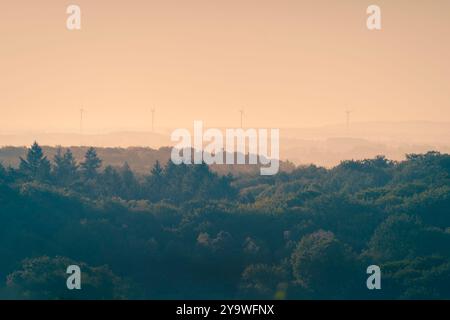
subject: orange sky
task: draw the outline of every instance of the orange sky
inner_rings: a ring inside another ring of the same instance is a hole
[[[357,121],[409,121],[413,120],[450,121],[450,0],[401,0],[389,1],[341,0],[278,1],[214,0],[165,1],[47,0],[31,1],[16,0],[3,3],[0,9],[0,131],[38,130],[61,131],[77,131],[79,126],[79,110],[82,105],[85,110],[85,132],[128,129],[147,130],[151,128],[151,107],[156,106],[156,122],[159,127],[191,127],[194,119],[203,120],[208,126],[231,127],[239,125],[239,109],[244,105],[246,126],[263,127],[300,127],[345,122],[345,109],[353,109],[352,120]],[[82,9],[82,31],[66,30],[66,6],[77,3]],[[383,31],[366,30],[366,9],[371,3],[381,6]]]

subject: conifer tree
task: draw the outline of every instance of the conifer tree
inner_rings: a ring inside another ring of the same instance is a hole
[[[28,148],[26,159],[20,158],[20,162],[19,169],[21,173],[32,179],[41,180],[47,180],[50,176],[50,163],[44,155],[41,147],[35,141],[29,150]]]
[[[147,194],[147,198],[153,201],[157,201],[161,199],[165,189],[164,180],[164,170],[159,161],[156,162],[152,169],[150,175],[146,176],[145,191]]]
[[[65,185],[69,184],[75,180],[77,175],[78,166],[76,162],[70,149],[67,149],[63,156],[61,148],[58,148],[56,155],[54,157],[54,170],[53,174],[57,184]]]
[[[102,161],[97,155],[96,150],[92,147],[90,147],[87,151],[85,155],[85,160],[81,164],[82,171],[85,178],[90,179],[96,178],[98,174],[97,170],[101,167]]]
[[[134,195],[138,193],[138,183],[133,172],[127,162],[125,162],[121,170],[122,190],[121,195],[126,199],[132,199]]]

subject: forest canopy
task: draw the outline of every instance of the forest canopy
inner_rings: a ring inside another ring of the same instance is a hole
[[[70,149],[59,149],[50,157],[35,142],[19,160],[16,167],[0,165],[0,233],[2,240],[0,266],[0,298],[41,299],[214,299],[218,298],[279,299],[450,299],[450,155],[434,152],[407,155],[406,161],[391,161],[382,156],[359,161],[348,160],[331,169],[314,166],[300,166],[273,176],[261,176],[257,174],[219,174],[206,165],[177,165],[156,161],[146,173],[137,173],[125,162],[119,167],[105,164],[94,148],[87,148],[82,161],[78,161]],[[67,291],[64,271],[68,264],[78,264],[86,275],[83,291]],[[382,289],[371,291],[366,288],[366,267],[373,264],[380,266],[382,273]]]

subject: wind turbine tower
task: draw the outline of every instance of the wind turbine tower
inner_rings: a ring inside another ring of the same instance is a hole
[[[349,129],[350,123],[350,114],[354,111],[350,110],[346,110],[346,125],[347,129]]]

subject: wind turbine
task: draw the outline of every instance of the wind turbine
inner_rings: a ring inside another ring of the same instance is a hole
[[[352,110],[348,110],[348,109],[344,112],[346,112],[346,126],[348,130],[350,123],[350,114],[354,111]]]

